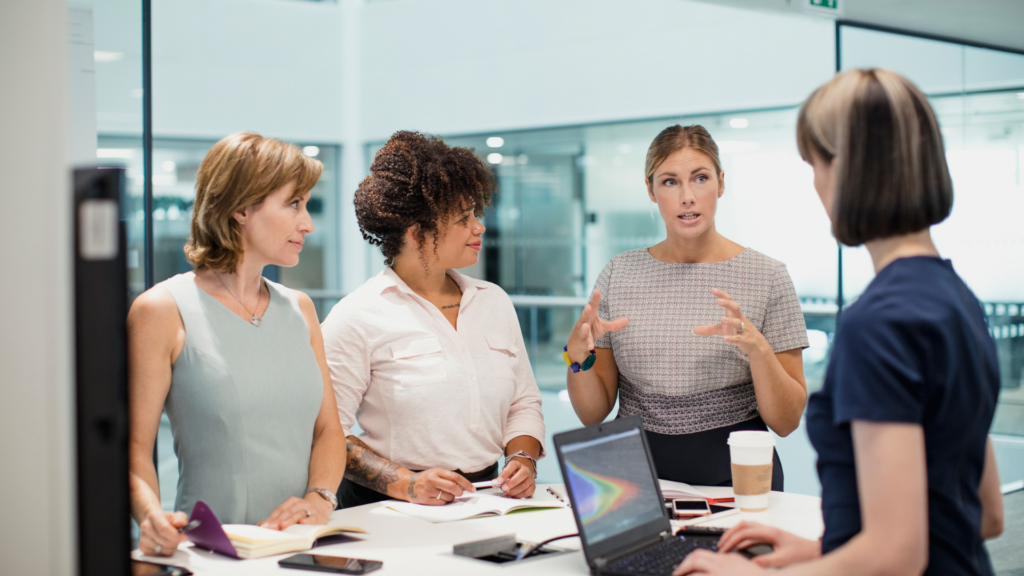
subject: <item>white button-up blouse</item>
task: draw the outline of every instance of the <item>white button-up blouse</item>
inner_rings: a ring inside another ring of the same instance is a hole
[[[468,472],[480,471],[500,459],[509,440],[526,434],[544,444],[544,428],[540,395],[534,378],[513,304],[507,294],[495,284],[466,277],[451,269],[446,272],[463,290],[456,330],[435,306],[412,291],[390,266],[335,305],[322,325],[326,354],[336,397],[340,421],[347,436],[356,420],[365,433],[359,437],[379,454],[409,469],[421,470],[433,467]]]

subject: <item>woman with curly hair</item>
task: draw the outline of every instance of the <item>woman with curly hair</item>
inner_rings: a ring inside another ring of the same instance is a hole
[[[394,498],[422,504],[443,505],[474,489],[472,482],[497,478],[500,487],[508,497],[530,497],[535,490],[536,462],[543,454],[544,428],[539,395],[511,299],[499,286],[462,275],[454,270],[477,263],[485,227],[478,220],[496,185],[488,167],[467,148],[450,148],[439,138],[403,131],[395,133],[375,158],[369,175],[361,184],[355,196],[356,215],[364,238],[381,249],[387,268],[335,305],[322,326],[340,421],[347,437],[347,469],[338,494],[343,508]],[[349,433],[357,418],[363,433],[358,437]],[[498,459],[503,455],[505,465],[499,477]]]

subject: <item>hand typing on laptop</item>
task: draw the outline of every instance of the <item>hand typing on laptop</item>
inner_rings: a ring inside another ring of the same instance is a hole
[[[777,568],[811,560],[821,556],[821,541],[805,539],[780,529],[749,521],[744,521],[729,529],[719,541],[717,554],[706,551],[698,551],[686,557],[673,573],[673,576],[681,576],[687,574],[761,574],[764,568]],[[770,544],[774,551],[754,557],[750,562],[730,553],[745,549],[758,544]]]

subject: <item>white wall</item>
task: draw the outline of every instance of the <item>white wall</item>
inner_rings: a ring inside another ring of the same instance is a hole
[[[342,75],[341,10],[336,4],[263,0],[158,0],[153,3],[153,85],[154,135],[161,136],[196,136],[218,138],[242,130],[255,130],[265,135],[305,141],[340,142],[341,133],[341,79]]]
[[[70,196],[67,168],[67,57],[66,1],[60,0],[0,3],[0,107],[0,175],[0,270],[4,271],[0,291],[0,465],[0,505],[6,524],[0,539],[0,575],[68,575],[74,572],[75,543],[74,530],[72,411]]]
[[[775,15],[680,0],[532,0],[481,2],[474,0],[397,0],[367,4],[363,19],[363,135],[381,141],[397,129],[415,129],[435,133],[452,134],[666,116],[797,104],[834,73],[833,22],[799,15]]]

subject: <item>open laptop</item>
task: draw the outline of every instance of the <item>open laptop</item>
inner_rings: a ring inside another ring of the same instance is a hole
[[[698,548],[717,550],[718,535],[698,535],[674,536],[640,418],[630,417],[553,435],[554,445],[583,546],[584,554],[592,574],[668,576],[687,554]]]

